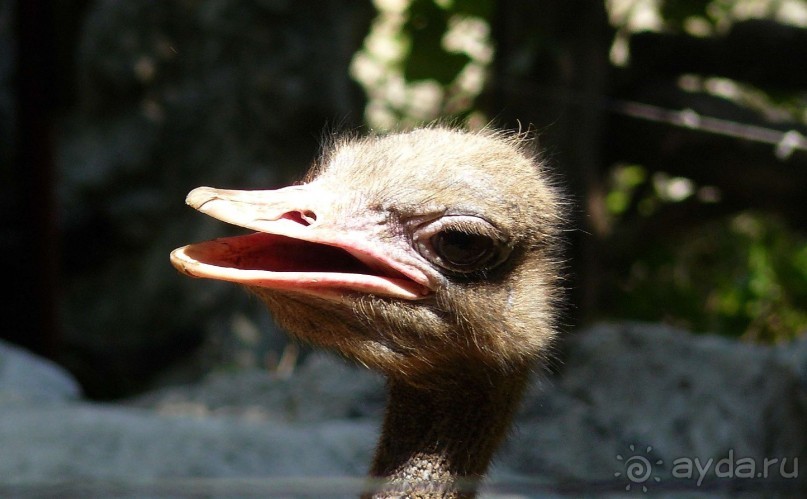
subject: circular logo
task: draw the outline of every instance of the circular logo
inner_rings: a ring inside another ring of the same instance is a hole
[[[624,463],[624,471],[615,472],[613,476],[618,477],[625,476],[629,482],[624,489],[629,492],[635,484],[637,486],[641,485],[642,492],[647,492],[648,489],[646,483],[649,481],[660,482],[660,478],[653,475],[654,469],[654,465],[662,465],[663,461],[659,459],[654,462],[651,462],[650,454],[652,450],[651,446],[646,447],[644,455],[637,452],[635,446],[632,444],[628,447],[633,454],[624,458],[621,454],[616,455],[616,459]]]

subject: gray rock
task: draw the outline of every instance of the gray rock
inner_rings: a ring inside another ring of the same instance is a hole
[[[555,374],[543,377],[530,391],[517,418],[517,425],[496,459],[482,497],[564,497],[596,494],[611,497],[641,493],[643,488],[666,497],[794,497],[803,495],[807,444],[807,408],[802,372],[807,352],[802,341],[775,347],[752,345],[714,336],[700,336],[663,326],[643,324],[599,325],[570,335],[562,365]],[[287,379],[257,370],[214,373],[197,385],[167,388],[115,406],[73,402],[69,404],[5,404],[0,397],[0,496],[23,495],[161,497],[219,496],[352,497],[360,487],[378,435],[384,386],[380,378],[330,356],[310,355]],[[779,459],[765,477],[750,477],[737,466],[742,463],[764,466],[764,459]],[[687,477],[681,463],[698,461],[704,473],[693,467]]]
[[[629,458],[648,460],[652,474],[648,479],[659,478],[662,482],[683,476],[686,464],[698,458],[702,464],[713,461],[703,480],[721,487],[761,486],[762,480],[715,480],[715,464],[724,457],[735,463],[742,458],[752,458],[760,471],[765,459],[788,459],[786,471],[793,470],[794,458],[802,457],[799,474],[804,477],[807,451],[807,409],[804,386],[789,364],[784,363],[777,349],[706,335],[699,336],[665,326],[642,324],[600,325],[570,336],[563,372],[528,397],[521,415],[517,437],[511,440],[500,462],[519,474],[565,480],[596,481],[619,479],[624,481]],[[770,482],[794,485],[772,472]],[[700,477],[694,472],[695,480],[678,480],[686,489]]]
[[[75,403],[56,410],[28,406],[3,408],[0,420],[0,440],[3,444],[0,459],[0,493],[41,493],[44,487],[53,487],[63,496],[66,491],[76,492],[82,485],[98,496],[170,496],[189,497],[192,491],[205,492],[205,497],[217,488],[225,497],[240,489],[252,478],[257,491],[270,491],[292,477],[303,490],[324,477],[358,477],[363,475],[370,459],[377,429],[373,422],[324,422],[314,426],[272,423],[256,423],[237,418],[215,417],[164,416],[137,409]],[[276,477],[281,479],[279,484],[272,482]]]
[[[338,419],[381,418],[385,401],[384,387],[382,377],[368,370],[351,365],[331,355],[315,352],[289,376],[280,376],[276,373],[255,369],[228,370],[215,371],[196,384],[168,387],[137,397],[128,403],[133,406],[153,409],[163,414],[201,416],[232,416],[255,420],[311,423]]]
[[[383,377],[374,372],[351,365],[330,355],[319,354],[310,357],[290,384],[292,399],[301,421],[316,421],[337,418],[372,418],[380,420],[386,400]]]
[[[780,362],[794,373],[799,379],[803,387],[804,393],[807,393],[807,330],[801,334],[797,340],[789,343],[776,346],[774,353]]]
[[[59,366],[8,343],[0,341],[0,406],[14,402],[43,403],[65,402],[78,399],[81,394],[81,388],[71,375]]]

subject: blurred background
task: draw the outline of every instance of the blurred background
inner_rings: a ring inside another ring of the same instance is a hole
[[[184,206],[184,195],[194,187],[275,188],[298,179],[316,157],[323,139],[338,131],[385,131],[445,118],[474,129],[488,125],[531,132],[572,202],[567,248],[569,303],[563,323],[569,334],[594,321],[627,319],[656,322],[757,343],[782,343],[807,332],[807,2],[799,0],[539,0],[321,0],[314,7],[284,0],[187,0],[122,2],[111,0],[0,0],[0,259],[4,280],[2,339],[59,362],[78,379],[87,397],[101,401],[130,396],[158,386],[195,380],[213,368],[259,367],[274,371],[290,371],[307,352],[289,344],[260,304],[233,285],[183,278],[168,264],[169,251],[186,243],[226,235],[231,229]]]

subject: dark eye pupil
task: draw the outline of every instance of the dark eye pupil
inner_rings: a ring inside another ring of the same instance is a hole
[[[436,234],[432,237],[432,245],[436,253],[444,260],[454,265],[464,267],[471,267],[485,263],[492,255],[495,249],[494,242],[489,238],[484,236],[456,231],[443,231]]]

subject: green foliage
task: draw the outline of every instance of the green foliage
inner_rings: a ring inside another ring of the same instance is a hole
[[[493,9],[492,0],[407,0],[403,2],[378,5],[378,15],[361,51],[355,55],[352,70],[353,76],[365,89],[369,98],[366,115],[367,123],[377,129],[386,129],[443,119],[450,121],[471,123],[488,121],[475,106],[475,99],[482,91],[493,52],[489,22]]]
[[[613,304],[615,315],[636,319],[667,321],[696,330],[741,336],[754,341],[772,342],[791,339],[807,330],[807,238],[792,231],[777,219],[753,213],[743,213],[727,219],[709,223],[686,234],[678,240],[656,246],[632,265],[627,275],[620,277],[620,292]]]
[[[408,11],[408,18],[401,29],[409,41],[409,50],[403,65],[405,80],[412,81],[432,79],[445,87],[455,81],[462,71],[472,59],[468,54],[447,49],[444,43],[444,38],[451,28],[452,19],[467,17],[475,17],[488,20],[492,14],[493,6],[491,0],[457,0],[453,1],[427,0],[411,0]]]
[[[404,62],[404,77],[409,81],[433,79],[442,85],[447,85],[454,81],[461,71],[470,60],[466,54],[446,51],[442,44],[443,37],[449,31],[449,20],[452,14],[450,10],[440,7],[432,0],[413,0],[409,10],[409,17],[403,28],[404,32],[408,34],[410,45],[409,53]]]
[[[638,165],[625,165],[623,166],[618,166],[612,169],[611,190],[607,195],[605,200],[607,209],[610,214],[617,216],[622,214],[628,209],[635,192],[638,187],[646,181],[647,174],[644,168]]]
[[[723,219],[700,225],[692,224],[676,237],[632,245],[617,238],[639,226],[650,224],[659,211],[674,212],[681,201],[690,202],[681,212],[696,206],[691,202],[720,203],[720,186],[697,186],[688,179],[672,177],[660,171],[649,175],[645,166],[617,164],[610,167],[605,205],[612,237],[605,245],[621,246],[614,258],[626,262],[613,268],[608,284],[620,291],[608,295],[608,303],[599,311],[602,316],[669,322],[691,329],[768,342],[790,339],[807,331],[807,238],[772,216],[758,213],[736,213]],[[653,28],[699,36],[723,35],[738,21],[751,17],[776,19],[787,24],[796,19],[794,3],[787,0],[660,0],[655,3],[662,24]],[[757,88],[742,82],[702,75],[687,75],[688,83],[699,82],[691,89],[724,99],[761,116],[777,116],[779,120],[805,123],[804,96],[798,93]],[[618,4],[621,14],[613,19],[617,26],[629,30],[648,29],[638,19],[651,2],[629,0]]]
[[[679,26],[683,25],[686,20],[693,17],[698,17],[707,18],[707,12],[711,2],[705,2],[701,0],[663,0],[660,4],[660,12],[661,16],[664,20],[666,25]]]

